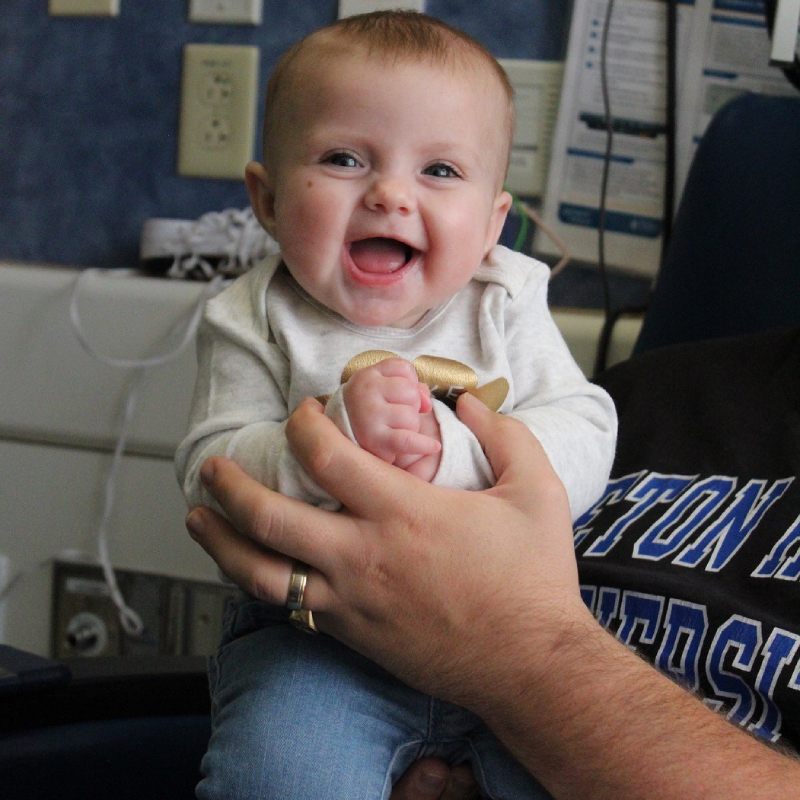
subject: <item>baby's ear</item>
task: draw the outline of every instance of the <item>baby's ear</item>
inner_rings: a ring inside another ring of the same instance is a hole
[[[506,218],[512,204],[512,195],[508,192],[504,190],[498,193],[494,200],[486,237],[484,257],[486,256],[497,243],[501,235]]]
[[[252,161],[245,167],[245,181],[249,197],[254,214],[266,231],[274,237],[275,226],[274,195],[266,167],[260,162]]]

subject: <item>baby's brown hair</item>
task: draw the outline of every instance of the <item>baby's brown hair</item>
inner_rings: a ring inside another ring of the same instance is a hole
[[[440,66],[485,65],[493,73],[506,97],[506,118],[500,122],[505,126],[507,144],[506,167],[510,153],[514,127],[513,88],[504,70],[490,52],[477,40],[440,20],[418,12],[397,10],[372,12],[342,19],[309,35],[292,46],[279,60],[268,82],[265,105],[263,132],[263,156],[265,163],[269,162],[276,138],[282,100],[301,55],[305,54],[313,46],[340,53],[343,45],[364,47],[369,55],[397,61],[408,60],[425,60]]]

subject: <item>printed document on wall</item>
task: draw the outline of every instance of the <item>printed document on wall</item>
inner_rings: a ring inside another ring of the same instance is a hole
[[[763,1],[698,0],[689,40],[686,74],[690,79],[686,80],[678,102],[677,170],[676,193],[681,192],[697,145],[714,113],[728,101],[745,92],[792,96],[798,94],[779,68],[770,65],[770,44]]]
[[[606,201],[605,236],[606,263],[626,271],[651,277],[657,270],[660,258],[666,149],[666,4],[661,0],[616,0],[609,30],[606,61],[614,135]],[[567,243],[575,258],[592,263],[597,262],[601,180],[606,146],[606,123],[601,84],[601,50],[603,27],[607,9],[607,0],[575,0],[560,110],[555,132],[543,218]],[[681,1],[678,12],[678,43],[680,52],[685,47],[695,3]],[[537,231],[536,247],[540,252],[553,253],[553,245]]]

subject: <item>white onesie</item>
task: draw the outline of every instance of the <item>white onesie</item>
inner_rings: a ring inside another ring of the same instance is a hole
[[[537,437],[566,488],[574,520],[603,493],[612,463],[616,436],[616,415],[610,396],[582,376],[547,309],[548,266],[499,245],[493,249],[467,286],[442,306],[431,310],[411,329],[357,326],[316,302],[297,285],[278,256],[269,257],[209,302],[198,335],[198,371],[188,433],[176,453],[176,471],[190,506],[212,503],[199,482],[199,468],[212,455],[230,456],[251,476],[279,492],[331,509],[339,505],[308,477],[290,452],[285,435],[285,420],[304,397],[328,395],[326,410],[347,433],[350,429],[342,398],[341,373],[351,358],[367,350],[386,350],[410,361],[421,355],[457,360],[475,370],[479,386],[501,377],[508,379],[509,391],[499,411],[520,419]],[[433,484],[476,490],[493,484],[492,470],[476,438],[443,401],[434,400],[434,411],[441,430],[443,456]]]

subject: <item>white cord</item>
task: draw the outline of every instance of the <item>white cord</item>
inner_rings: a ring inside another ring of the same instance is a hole
[[[550,270],[549,280],[551,280],[565,268],[569,263],[572,256],[565,241],[559,236],[551,226],[547,224],[533,208],[520,200],[518,204],[521,209],[550,239],[560,251],[560,259]]]
[[[173,350],[144,359],[126,359],[110,357],[97,351],[91,344],[83,331],[78,305],[80,286],[89,274],[102,273],[124,277],[130,273],[91,268],[83,270],[74,283],[70,302],[69,313],[71,322],[78,341],[87,353],[108,366],[126,369],[145,369],[166,364],[176,359],[193,340],[197,330],[206,300],[217,292],[223,280],[222,276],[216,276],[208,283],[199,298],[186,325],[182,338]]]
[[[173,349],[148,358],[138,359],[114,358],[101,353],[92,346],[84,333],[78,307],[78,302],[81,285],[91,273],[120,274],[110,270],[88,269],[80,273],[73,286],[69,310],[70,319],[78,341],[87,353],[108,366],[133,370],[123,408],[122,418],[114,452],[104,485],[104,501],[97,525],[97,551],[100,564],[113,601],[118,610],[121,625],[128,635],[138,637],[144,632],[144,625],[138,613],[128,606],[119,588],[110,557],[108,541],[108,525],[113,511],[116,481],[130,430],[130,425],[135,411],[138,392],[147,369],[166,364],[178,358],[195,337],[206,301],[218,291],[225,278],[217,276],[206,285],[200,294],[178,343]],[[0,591],[0,598],[9,591],[19,574]],[[169,338],[177,326],[177,321],[167,334]]]

